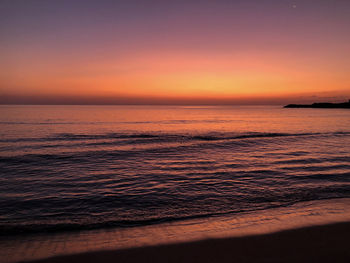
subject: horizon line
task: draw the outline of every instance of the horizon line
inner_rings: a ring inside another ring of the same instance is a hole
[[[49,104],[45,103],[41,104],[37,103],[20,103],[22,104],[16,103],[0,103],[0,106],[282,106],[286,104],[90,104],[84,103],[86,104],[80,103],[82,104],[74,103],[61,103]]]

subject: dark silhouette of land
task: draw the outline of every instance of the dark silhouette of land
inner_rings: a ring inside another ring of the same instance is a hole
[[[350,99],[348,102],[340,103],[314,103],[309,105],[301,104],[290,104],[283,107],[286,108],[350,108]]]

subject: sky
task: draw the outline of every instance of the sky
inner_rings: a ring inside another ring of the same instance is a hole
[[[70,1],[65,0],[0,0],[0,103],[5,104],[200,104],[276,104],[321,101],[344,101],[350,97],[350,0],[206,0],[186,1],[144,0],[135,1],[101,0]]]

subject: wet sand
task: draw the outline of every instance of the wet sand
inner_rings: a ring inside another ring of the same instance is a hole
[[[241,237],[214,239],[183,243],[154,246],[106,251],[101,251],[55,257],[31,262],[44,263],[82,262],[80,263],[111,262],[150,262],[154,263],[161,262],[265,262],[350,262],[350,246],[349,241],[350,227],[350,223],[346,222],[319,226],[315,226],[289,230],[274,233]]]

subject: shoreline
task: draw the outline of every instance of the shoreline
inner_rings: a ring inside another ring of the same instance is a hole
[[[171,244],[114,250],[100,251],[54,257],[35,261],[26,261],[33,263],[46,263],[81,262],[87,263],[100,262],[123,262],[127,263],[136,262],[199,262],[203,263],[208,262],[350,262],[350,252],[348,244],[348,234],[350,231],[350,221],[346,222],[292,229],[266,234],[252,235],[239,237],[208,239],[197,241],[179,243]]]
[[[68,257],[80,255],[91,254],[104,257],[105,251],[120,251],[133,251],[137,253],[138,249],[146,249],[179,246],[183,244],[195,244],[212,240],[241,240],[255,236],[268,236],[272,234],[297,229],[343,222],[350,222],[350,198],[337,199],[303,202],[286,207],[282,207],[248,213],[242,213],[225,217],[217,217],[160,224],[121,229],[105,229],[76,232],[64,232],[64,233],[6,237],[0,238],[0,263],[29,262],[39,262],[55,258]]]

